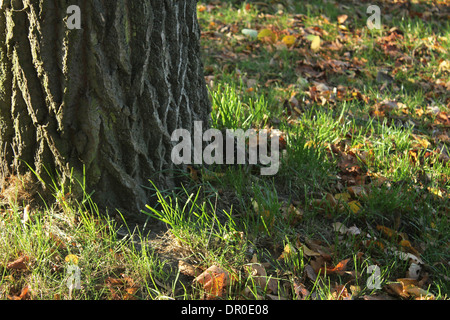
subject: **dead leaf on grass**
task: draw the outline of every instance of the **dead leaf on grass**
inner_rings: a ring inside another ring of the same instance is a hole
[[[342,275],[345,273],[347,265],[350,260],[350,258],[349,258],[339,262],[336,266],[331,268],[327,267],[322,267],[319,269],[323,272],[325,272],[328,274],[337,274]]]
[[[30,297],[29,291],[29,287],[27,286],[25,286],[21,291],[21,292],[18,296],[16,295],[9,295],[7,296],[8,300],[28,300]]]
[[[205,298],[208,300],[219,298],[223,296],[225,292],[226,288],[230,283],[230,274],[223,269],[215,265],[213,265],[206,270],[194,279],[194,282],[198,283],[203,285],[203,289],[205,290]]]
[[[249,274],[256,283],[260,288],[265,289],[267,288],[267,293],[276,293],[278,289],[278,281],[275,279],[267,276],[267,273],[263,265],[262,265],[258,263],[251,263],[253,264],[246,265],[246,269]]]
[[[6,269],[21,270],[26,270],[28,269],[27,262],[29,261],[29,257],[25,255],[22,255],[22,256],[18,258],[14,261],[7,264]]]
[[[187,275],[188,276],[196,277],[200,275],[202,270],[184,261],[180,260],[178,264],[179,271],[183,274]]]

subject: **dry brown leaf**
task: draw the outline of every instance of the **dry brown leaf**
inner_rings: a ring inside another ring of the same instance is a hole
[[[386,236],[389,238],[393,237],[397,237],[398,236],[397,232],[387,227],[381,225],[377,225],[376,228],[376,229],[380,231]]]
[[[348,300],[352,297],[351,296],[348,292],[347,287],[346,289],[345,285],[338,285],[333,288],[332,297],[335,300]]]
[[[408,294],[403,291],[403,285],[400,283],[390,283],[386,285],[385,284],[384,288],[388,293],[402,297],[406,298],[407,296],[408,298]]]
[[[14,261],[7,264],[7,269],[21,270],[25,270],[28,269],[27,264],[25,264],[29,261],[29,257],[25,255],[23,255]]]
[[[296,299],[299,300],[304,300],[308,297],[310,293],[306,288],[304,284],[296,281],[294,279],[294,291],[296,295]]]
[[[253,264],[246,265],[246,269],[249,274],[257,284],[258,285],[263,289],[268,289],[268,293],[273,292],[271,293],[276,293],[278,289],[278,281],[273,278],[267,276],[267,273],[263,265],[256,263],[251,263]]]
[[[210,300],[215,298],[222,297],[225,292],[226,287],[230,284],[230,277],[228,272],[217,266],[213,265],[206,270],[204,272],[194,279],[194,283],[195,282],[202,284],[206,294],[206,299]]]
[[[30,295],[29,294],[29,288],[30,287],[26,286],[21,290],[21,293],[17,296],[13,295],[9,295],[7,296],[8,300],[28,300]]]
[[[314,282],[316,281],[317,276],[315,271],[314,270],[313,266],[309,265],[306,265],[304,269],[308,278]]]
[[[323,272],[321,272],[321,269],[324,264],[325,260],[322,256],[318,256],[320,257],[316,257],[313,259],[311,259],[310,264],[315,274],[318,274],[320,271],[323,275]]]
[[[344,14],[343,15],[339,15],[337,18],[339,24],[342,24],[347,20],[348,16],[349,15]]]
[[[342,275],[345,273],[346,267],[350,260],[349,258],[339,262],[336,266],[331,268],[326,267],[322,267],[319,269],[323,272],[325,272],[328,274],[337,274]]]
[[[113,287],[116,286],[123,286],[125,283],[124,279],[123,279],[108,277],[105,281],[106,285],[109,286]]]
[[[201,274],[201,270],[198,268],[184,261],[180,260],[178,264],[179,271],[183,274],[189,276],[196,277],[200,275]]]
[[[138,287],[129,287],[131,288],[126,288],[126,293],[124,295],[123,299],[126,300],[137,300],[136,293],[138,289]]]
[[[362,186],[352,186],[347,188],[348,191],[353,197],[358,198],[367,196],[367,194],[365,188]]]
[[[401,278],[396,280],[399,282],[389,284],[385,286],[385,289],[392,294],[395,294],[404,298],[412,297],[416,299],[423,300],[431,300],[435,299],[434,295],[421,288],[417,286],[418,282],[417,280],[408,278]]]

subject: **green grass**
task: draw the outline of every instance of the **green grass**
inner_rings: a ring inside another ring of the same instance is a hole
[[[34,299],[202,299],[209,292],[179,265],[180,261],[202,272],[214,265],[226,270],[232,279],[219,299],[365,299],[374,298],[415,299],[417,294],[400,295],[391,289],[406,276],[412,261],[402,259],[402,254],[415,253],[423,262],[414,292],[430,293],[436,299],[449,299],[449,220],[450,164],[442,160],[442,147],[449,147],[449,126],[440,121],[436,109],[448,113],[449,95],[438,82],[447,80],[449,71],[442,68],[441,62],[448,59],[450,25],[441,18],[428,20],[412,15],[403,16],[403,5],[395,6],[383,20],[383,29],[370,31],[366,28],[365,3],[308,1],[247,2],[223,1],[207,9],[212,2],[200,2],[199,20],[202,28],[202,49],[212,105],[212,126],[219,129],[276,129],[283,133],[284,141],[280,169],[275,176],[259,176],[259,170],[245,166],[196,167],[201,178],[194,181],[184,172],[186,184],[174,190],[154,190],[159,204],[146,207],[149,226],[127,226],[118,212],[108,217],[101,216],[87,193],[78,201],[66,197],[72,192],[55,178],[52,187],[56,203],[42,207],[32,207],[30,219],[23,223],[26,201],[22,198],[20,184],[12,196],[4,197],[0,213],[0,299],[17,296],[28,286],[28,297]],[[269,28],[279,35],[296,34],[296,44],[291,48],[246,37],[240,32],[245,28],[258,30]],[[67,280],[70,263],[65,260],[68,255],[77,255],[82,289],[69,290]],[[314,53],[302,31],[321,31],[322,49]],[[380,272],[380,289],[369,287],[369,271],[376,265]],[[23,256],[28,257],[27,268],[14,270],[7,265]],[[337,232],[333,227],[336,222],[359,229],[357,234]],[[379,69],[387,69],[394,82],[388,85],[377,80]],[[167,228],[167,232],[156,237],[150,233],[156,220]],[[415,13],[431,10],[423,0],[412,3]],[[393,26],[402,33],[403,39],[388,40]],[[346,269],[339,273],[331,270],[342,261],[347,261]],[[330,61],[344,61],[348,67],[335,69]],[[329,94],[313,90],[324,83],[330,88]],[[340,28],[337,20],[343,13],[349,16]],[[329,47],[338,38],[342,48]],[[363,193],[350,192],[356,187],[365,188]],[[385,112],[377,116],[374,112],[377,106]],[[312,68],[300,69],[300,61]],[[339,202],[338,194],[350,197]],[[390,236],[382,230],[390,230],[395,234]]]

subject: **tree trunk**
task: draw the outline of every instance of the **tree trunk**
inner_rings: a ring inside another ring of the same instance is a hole
[[[200,31],[197,21],[195,0],[12,0],[0,1],[0,141],[6,162],[12,172],[23,173],[29,170],[27,164],[43,177],[46,169],[60,174],[63,182],[72,176],[81,181],[84,175],[89,191],[95,191],[94,199],[101,208],[120,209],[127,217],[137,217],[153,194],[142,185],[148,185],[149,178],[161,187],[173,187],[171,151],[174,144],[171,140],[171,134],[176,129],[183,128],[193,132],[194,121],[203,121],[205,130],[209,125],[210,104],[204,79],[199,47]],[[68,29],[68,5],[77,5],[81,10],[81,29]]]

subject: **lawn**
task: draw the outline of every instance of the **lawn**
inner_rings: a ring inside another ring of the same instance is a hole
[[[103,217],[86,192],[84,199],[70,199],[70,191],[61,186],[55,177],[52,187],[56,203],[39,208],[29,205],[25,177],[10,180],[0,197],[0,299],[126,299],[337,300],[358,299],[371,300],[448,299],[450,292],[450,109],[449,5],[444,1],[249,1],[199,1],[198,10],[205,75],[213,107],[212,126],[218,129],[251,129],[275,135],[280,146],[280,166],[276,175],[260,176],[259,165],[194,165],[179,174],[184,184],[175,190],[155,190],[160,203],[143,211],[149,218],[146,225],[126,225],[119,211]],[[367,9],[372,3],[380,8],[380,29],[366,23],[372,15]]]

